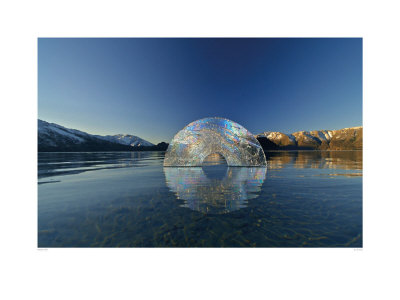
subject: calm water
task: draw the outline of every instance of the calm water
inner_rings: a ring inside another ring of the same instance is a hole
[[[237,247],[362,247],[362,151],[288,151],[288,152],[267,152],[268,168],[228,168],[220,157],[210,159],[203,168],[162,168],[164,152],[51,153],[38,153],[38,247]]]

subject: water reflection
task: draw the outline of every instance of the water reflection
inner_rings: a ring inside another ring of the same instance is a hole
[[[149,151],[147,152],[43,152],[38,154],[38,178],[40,179],[46,177],[64,175],[78,174],[83,172],[117,168],[136,167],[144,167],[163,159],[165,153],[156,151]]]
[[[167,185],[171,192],[175,193],[176,197],[184,201],[183,207],[209,214],[222,214],[231,212],[247,206],[247,200],[257,198],[266,176],[266,167],[227,167],[223,165],[214,165],[216,166],[198,167],[168,167],[164,168],[164,172]]]
[[[362,151],[271,151],[266,153],[269,168],[274,169],[279,169],[291,165],[295,168],[333,169],[356,170],[362,170]]]
[[[202,168],[169,168],[163,171],[164,152],[52,153],[39,153],[38,218],[38,246],[43,248],[54,247],[363,247],[362,222],[362,151],[272,151],[266,153],[268,161],[268,182],[264,168],[257,176],[257,168],[229,168],[225,166],[213,167],[222,163],[217,157],[211,157],[209,165]],[[234,212],[223,214],[204,214],[197,211]],[[192,209],[180,208],[179,203]]]

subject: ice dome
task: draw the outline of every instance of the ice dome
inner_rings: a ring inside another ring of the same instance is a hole
[[[264,152],[257,139],[246,129],[237,123],[227,119],[213,117],[198,120],[191,123],[176,134],[169,146],[165,155],[164,166],[202,166],[203,160],[211,154],[217,153],[224,157],[228,166],[266,166],[266,160]]]

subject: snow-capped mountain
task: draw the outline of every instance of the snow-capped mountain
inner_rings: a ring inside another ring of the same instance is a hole
[[[165,151],[169,145],[163,142],[155,145],[137,136],[126,134],[122,134],[102,136],[89,134],[79,130],[66,128],[60,125],[38,120],[38,151],[122,151],[143,150],[158,150]],[[269,131],[256,135],[264,150],[281,149],[308,149],[331,150],[345,150],[362,149],[363,133],[363,129],[361,126],[334,130],[299,131],[289,134]]]
[[[256,136],[265,149],[310,149],[333,150],[362,149],[363,130],[362,125],[358,127],[354,127],[337,130],[325,130],[303,131],[295,132],[290,134],[286,134],[281,132],[273,132],[269,131],[261,133]]]
[[[39,151],[117,151],[124,150],[128,151],[134,148],[139,148],[143,146],[147,147],[154,146],[152,143],[133,135],[122,135],[122,134],[111,136],[104,136],[88,134],[88,133],[74,129],[70,129],[54,123],[49,123],[42,120],[38,120],[38,145]]]
[[[57,124],[51,123],[46,122],[39,119],[38,122],[38,132],[39,142],[52,146],[56,146],[59,139],[63,139],[66,141],[71,142],[77,144],[84,142],[88,137],[89,139],[89,134],[78,130],[66,128]]]
[[[129,145],[133,147],[142,146],[153,146],[155,145],[151,143],[136,136],[127,134],[118,134],[116,135],[112,135],[102,136],[96,135],[98,138],[112,142],[125,145]]]

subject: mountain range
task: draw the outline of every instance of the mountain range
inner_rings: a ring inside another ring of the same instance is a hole
[[[38,152],[99,151],[165,151],[169,145],[164,142],[155,145],[139,137],[128,134],[106,135],[107,136],[94,135],[74,129],[70,129],[54,123],[49,123],[39,119],[38,122]],[[264,150],[358,150],[362,149],[363,130],[361,126],[336,130],[301,131],[288,134],[280,132],[273,132],[269,131],[261,133],[256,136]]]
[[[288,150],[361,150],[363,141],[363,128],[361,127],[354,127],[337,130],[326,130],[304,131],[295,132],[290,134],[286,134],[281,132],[272,132],[268,131],[257,135],[257,138],[264,150],[276,150],[274,149]]]
[[[88,133],[74,129],[70,129],[54,123],[49,123],[39,119],[38,122],[38,152],[47,151],[100,151],[127,151],[166,150],[169,144],[163,143],[155,145],[139,137],[128,134],[107,135],[105,136],[88,134]]]

